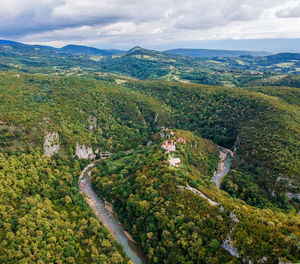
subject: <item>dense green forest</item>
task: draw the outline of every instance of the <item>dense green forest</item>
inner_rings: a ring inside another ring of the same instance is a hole
[[[288,199],[287,193],[299,193],[300,128],[299,89],[281,86],[246,86],[242,88],[159,81],[136,81],[115,75],[57,76],[50,74],[30,74],[18,72],[0,72],[0,186],[1,190],[0,223],[0,263],[126,263],[130,261],[114,239],[96,218],[78,191],[78,176],[88,161],[79,160],[78,145],[83,149],[88,148],[98,159],[101,152],[109,151],[115,153],[111,158],[101,161],[93,172],[93,182],[98,193],[113,203],[120,219],[152,263],[241,263],[242,258],[258,261],[267,256],[267,263],[276,263],[277,259],[299,262],[299,202],[295,199]],[[230,172],[223,181],[221,191],[210,182],[219,161],[219,149],[218,145],[236,150]],[[162,150],[159,132],[166,127],[175,131],[174,141],[183,137],[187,143],[177,143],[174,155],[181,158],[180,168],[168,166],[168,156]],[[222,248],[222,244],[234,226],[231,238],[241,257],[235,258]],[[212,206],[204,199],[187,190],[181,190],[187,183],[223,206],[224,210],[219,206]],[[49,145],[58,147],[51,157],[47,157],[46,140],[51,133],[58,136]],[[237,215],[239,222],[235,224],[230,217],[231,211]]]
[[[2,124],[0,130],[1,141],[0,148],[11,153],[28,152],[37,145],[42,147],[46,132],[56,131],[60,134],[61,156],[75,155],[75,146],[77,142],[106,151],[128,150],[147,143],[150,135],[162,125],[190,130],[205,138],[213,140],[216,144],[231,148],[235,145],[237,152],[233,167],[243,173],[234,177],[235,190],[239,185],[239,177],[246,177],[257,186],[246,186],[241,183],[243,191],[237,190],[234,195],[242,198],[250,204],[263,207],[268,199],[284,209],[288,206],[284,196],[290,184],[299,189],[299,125],[300,121],[298,104],[299,92],[298,88],[277,88],[265,87],[247,89],[227,88],[163,82],[126,82],[125,87],[109,82],[100,82],[92,79],[72,77],[71,78],[12,74],[1,74],[0,78],[1,102],[0,109]],[[291,179],[292,183],[287,185],[287,181],[277,181],[278,177]],[[277,198],[269,196],[274,191],[278,193]],[[90,128],[92,120],[96,121],[95,127]],[[228,184],[224,184],[224,188],[230,188]],[[253,187],[257,192],[249,191]]]
[[[47,158],[38,151],[34,151],[29,154],[12,155],[0,154],[0,196],[1,200],[0,213],[0,263],[7,263],[123,263],[128,261],[120,247],[109,233],[94,216],[91,210],[84,201],[78,190],[77,180],[82,167],[78,161]]]
[[[299,231],[299,218],[291,214],[287,215],[269,210],[259,210],[249,206],[240,200],[233,199],[212,185],[210,180],[217,163],[217,152],[215,146],[210,142],[194,136],[189,132],[177,131],[171,139],[176,141],[180,137],[186,139],[186,143],[179,143],[176,151],[172,154],[181,158],[182,162],[178,169],[167,165],[167,156],[160,146],[163,140],[154,137],[155,144],[138,151],[132,155],[121,158],[117,156],[100,162],[98,166],[93,172],[93,182],[99,193],[112,202],[121,220],[144,250],[151,262],[156,263],[242,263],[238,259],[231,257],[221,246],[226,236],[234,225],[230,218],[230,214],[233,210],[238,217],[239,221],[231,235],[235,245],[240,253],[240,257],[258,263],[263,257],[267,255],[266,263],[274,263],[279,259],[288,259],[292,261],[297,261],[299,257],[299,243],[296,238]],[[185,186],[188,182],[213,199],[221,203],[222,209],[211,205],[204,199],[188,190],[181,191],[178,186]]]
[[[287,201],[283,195],[291,185],[299,191],[299,170],[300,147],[299,143],[300,119],[300,112],[297,104],[288,104],[289,100],[296,101],[299,96],[299,89],[287,88],[278,88],[271,90],[267,88],[261,88],[263,92],[249,92],[244,89],[215,87],[211,86],[200,86],[189,84],[185,84],[157,82],[128,82],[126,86],[156,97],[174,110],[173,123],[175,127],[193,131],[205,138],[213,140],[216,144],[231,148],[235,147],[237,151],[233,164],[233,168],[239,170],[240,174],[236,175],[235,181],[222,185],[227,190],[230,184],[235,186],[229,191],[236,196],[242,198],[250,204],[261,207],[265,206],[267,202],[265,198],[274,201],[279,207],[287,208]],[[240,177],[248,177],[247,183],[240,181]],[[272,191],[276,192],[277,198],[271,197]],[[289,180],[277,180],[280,178],[289,178]],[[233,179],[229,174],[228,179]]]
[[[46,75],[7,74],[3,72],[0,76],[0,119],[2,123],[0,129],[1,142],[0,149],[12,152],[27,151],[37,146],[42,147],[46,132],[56,131],[60,134],[61,155],[74,155],[73,150],[77,142],[94,146],[103,150],[126,150],[147,142],[149,134],[154,126],[155,115],[159,115],[156,125],[165,124],[170,111],[168,107],[143,94],[131,91],[111,82],[100,82],[86,78],[50,77]]]
[[[78,176],[86,163],[73,159],[76,143],[85,144],[101,151],[127,150],[147,143],[156,115],[160,116],[157,126],[168,114],[169,110],[149,97],[123,88],[115,84],[86,79],[50,77],[46,75],[33,75],[0,73],[0,146],[2,154],[0,156],[0,186],[1,190],[0,237],[0,263],[127,263],[128,260],[120,247],[105,228],[100,223],[86,204],[78,190]],[[59,132],[59,152],[52,158],[44,157],[43,145],[46,135],[53,131]]]

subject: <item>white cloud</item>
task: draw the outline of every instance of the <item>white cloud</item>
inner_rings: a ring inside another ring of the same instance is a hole
[[[242,38],[277,37],[300,37],[300,33],[296,25],[300,23],[298,16],[299,0],[289,1],[275,0],[153,0],[27,0],[0,0],[0,38],[11,38],[27,42],[61,45],[71,43],[99,46],[132,46],[138,44],[147,46],[185,40]],[[291,17],[286,19],[280,17]]]
[[[300,3],[297,4],[299,5],[296,5],[282,9],[276,12],[277,17],[286,18],[299,18],[300,16]]]

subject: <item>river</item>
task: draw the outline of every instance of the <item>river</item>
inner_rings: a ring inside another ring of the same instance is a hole
[[[220,161],[218,165],[218,167],[214,175],[211,180],[214,182],[217,188],[220,188],[221,183],[226,174],[230,171],[230,167],[233,157],[233,152],[228,149],[222,148],[221,147],[220,156]]]
[[[99,220],[111,233],[115,238],[117,242],[121,245],[124,251],[134,264],[139,264],[148,263],[145,257],[140,249],[136,244],[131,237],[125,230],[122,225],[118,220],[116,215],[113,211],[112,206],[97,195],[93,189],[90,179],[91,171],[95,166],[98,161],[94,161],[87,166],[82,172],[79,179],[79,190],[83,195],[86,201],[93,210],[95,214]]]
[[[142,253],[141,249],[139,248],[131,237],[126,231],[122,225],[119,221],[117,216],[114,212],[112,206],[96,194],[92,187],[90,178],[92,169],[95,167],[98,160],[96,160],[91,163],[85,167],[81,174],[79,178],[79,190],[83,195],[86,201],[92,209],[99,220],[110,232],[114,236],[116,240],[122,247],[124,251],[134,264],[142,264],[147,263],[146,257]],[[216,171],[212,180],[218,188],[220,188],[221,182],[224,177],[229,171],[231,162],[233,157],[233,153],[229,149],[222,148],[220,152],[220,160],[217,171]],[[189,186],[181,188],[189,188],[194,191],[192,187]],[[216,203],[212,205],[220,205],[213,201],[208,202]],[[197,190],[199,193],[201,192]],[[207,197],[203,197],[207,199]]]

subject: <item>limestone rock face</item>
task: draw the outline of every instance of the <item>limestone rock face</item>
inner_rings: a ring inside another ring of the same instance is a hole
[[[287,194],[288,200],[294,199],[298,199],[296,200],[300,201],[300,194],[294,193],[292,193],[288,192]]]
[[[225,240],[222,245],[222,249],[223,248],[233,256],[237,258],[239,258],[239,254],[237,249],[232,245],[233,241],[232,242],[230,234],[228,234]]]
[[[239,220],[236,215],[235,213],[231,212],[230,215],[231,220],[235,223],[238,223],[239,221]]]
[[[86,145],[79,145],[77,142],[76,145],[76,155],[77,155],[79,159],[95,159],[96,157],[96,156],[93,151],[91,147],[87,147]]]
[[[44,151],[46,156],[51,156],[58,153],[60,148],[59,141],[59,136],[58,132],[50,132],[52,133],[47,133],[44,142]]]
[[[223,243],[221,247],[231,254],[233,256],[237,258],[239,258],[239,253],[237,249],[233,246],[233,242],[231,238],[231,236],[235,228],[235,226],[234,226],[227,235],[225,241],[223,241]],[[236,215],[235,213],[231,212],[230,215],[231,220],[236,224],[240,221],[239,220]],[[249,260],[248,263],[249,264],[254,263]]]

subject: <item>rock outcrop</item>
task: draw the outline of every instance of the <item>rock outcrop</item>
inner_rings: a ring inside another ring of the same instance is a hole
[[[300,194],[294,193],[292,193],[288,192],[287,194],[288,200],[296,199],[296,200],[300,201]]]
[[[87,147],[87,146],[83,144],[84,145],[78,145],[80,144],[76,143],[76,154],[79,159],[95,159],[96,157],[96,156],[93,151],[91,147]]]
[[[233,246],[233,241],[231,239],[231,231],[230,234],[227,235],[225,240],[222,245],[222,248],[226,250],[228,252],[233,256],[237,258],[239,258],[239,254],[237,249]]]
[[[44,151],[46,156],[51,156],[58,153],[60,148],[59,141],[59,136],[58,132],[49,132],[51,133],[47,133],[44,142]]]
[[[228,252],[233,256],[237,258],[239,258],[239,254],[237,248],[236,249],[233,245],[233,242],[231,238],[231,236],[235,228],[235,226],[234,226],[227,235],[225,240],[224,241],[222,245],[222,248],[226,250]],[[235,213],[231,212],[230,215],[231,220],[236,224],[240,221],[239,220],[236,215]]]

